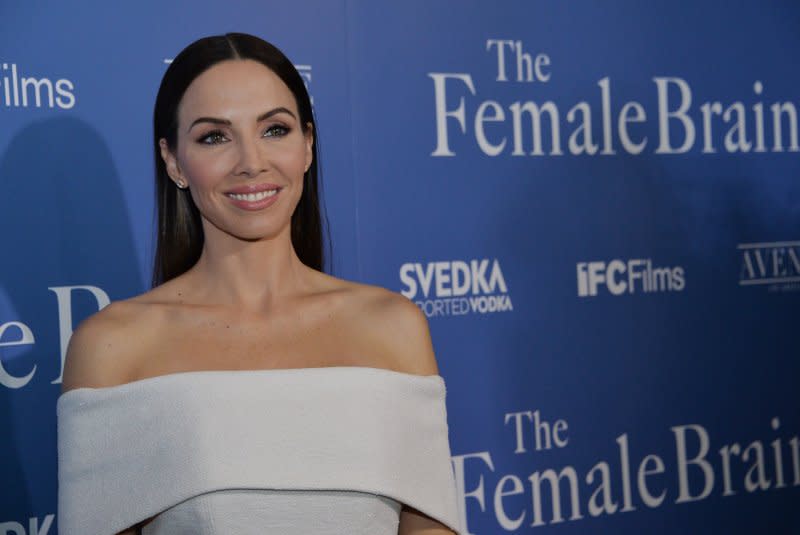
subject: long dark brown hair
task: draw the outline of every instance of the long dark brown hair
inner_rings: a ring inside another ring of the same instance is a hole
[[[160,152],[159,139],[165,138],[171,151],[175,151],[177,146],[178,106],[187,88],[195,78],[217,63],[233,59],[248,59],[258,61],[276,74],[286,85],[295,97],[303,130],[307,132],[309,123],[313,132],[312,163],[304,177],[302,194],[291,219],[291,239],[295,252],[303,263],[322,272],[324,264],[322,220],[318,187],[318,162],[317,145],[318,133],[309,96],[302,78],[290,61],[279,49],[258,37],[241,33],[230,33],[198,39],[188,46],[176,56],[165,72],[156,99],[153,120],[157,218],[157,241],[152,282],[153,288],[185,272],[198,261],[203,247],[204,237],[200,214],[188,189],[179,189],[170,179]]]

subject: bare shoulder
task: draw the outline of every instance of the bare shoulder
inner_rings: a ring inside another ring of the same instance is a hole
[[[146,341],[142,334],[147,331],[145,323],[153,321],[152,307],[134,299],[113,302],[98,312],[82,321],[72,334],[68,345],[62,381],[62,393],[80,387],[97,388],[116,385],[125,382],[139,348]]]
[[[419,375],[435,375],[439,373],[426,317],[415,304],[400,294],[380,287],[362,284],[350,283],[349,307],[352,315],[351,324],[354,329],[353,334],[367,351],[371,351],[386,367],[401,372]]]

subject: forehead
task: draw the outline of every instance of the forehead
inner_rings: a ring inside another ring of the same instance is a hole
[[[257,61],[249,60],[227,60],[213,66],[201,74],[189,85],[180,102],[178,112],[179,123],[183,124],[197,116],[211,116],[232,119],[239,117],[243,119],[250,115],[258,115],[274,107],[283,106],[297,113],[294,96],[284,82],[270,69]]]

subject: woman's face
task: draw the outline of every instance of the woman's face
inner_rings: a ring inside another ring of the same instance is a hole
[[[312,163],[312,135],[310,126],[304,134],[293,94],[276,74],[261,63],[251,60],[230,60],[216,64],[196,78],[188,87],[178,107],[177,147],[174,153],[169,150],[164,139],[160,140],[161,150],[169,175],[174,181],[188,184],[191,195],[202,216],[207,240],[217,229],[225,234],[248,240],[271,238],[290,230],[291,217],[302,193],[304,173]]]

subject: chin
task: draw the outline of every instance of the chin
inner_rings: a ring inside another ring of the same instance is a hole
[[[278,238],[282,232],[275,230],[250,230],[252,231],[233,232],[230,234],[237,238],[244,241],[254,242],[272,240]]]
[[[254,242],[276,239],[284,233],[291,237],[291,216],[280,213],[260,214],[255,217],[249,216],[243,219],[236,217],[221,217],[217,221],[204,217],[204,228],[207,224],[210,228],[204,230],[216,231],[243,241]],[[210,233],[205,232],[207,239]]]

